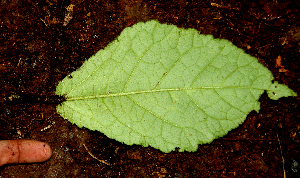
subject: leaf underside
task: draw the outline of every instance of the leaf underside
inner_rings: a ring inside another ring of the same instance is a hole
[[[254,58],[224,39],[214,39],[212,35],[200,35],[196,29],[182,29],[173,25],[161,24],[157,21],[153,20],[145,23],[141,22],[131,27],[124,29],[120,36],[111,43],[103,50],[99,51],[87,61],[83,65],[80,69],[71,74],[72,78],[67,77],[61,81],[57,87],[56,94],[65,96],[66,101],[57,106],[57,112],[66,119],[78,126],[100,131],[109,137],[129,145],[136,144],[153,147],[168,153],[178,147],[180,151],[196,151],[199,144],[209,143],[219,137],[223,136],[243,122],[252,110],[259,111],[260,107],[259,99],[262,93],[266,90],[271,99],[297,95],[286,86],[276,83],[272,83],[273,77],[271,72]]]

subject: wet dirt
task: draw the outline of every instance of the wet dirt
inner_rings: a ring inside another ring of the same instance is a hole
[[[53,150],[53,156],[48,162],[37,164],[7,165],[0,167],[0,177],[149,177],[285,177],[300,177],[300,142],[299,97],[283,98],[277,101],[270,100],[264,93],[261,98],[261,113],[251,112],[244,123],[224,137],[217,139],[210,144],[200,145],[198,151],[179,153],[175,151],[167,154],[153,148],[134,145],[129,146],[108,138],[101,133],[72,125],[56,113],[54,104],[31,102],[30,98],[54,96],[56,86],[60,80],[81,66],[83,62],[116,38],[123,29],[138,22],[152,19],[186,28],[195,28],[203,34],[211,34],[215,37],[227,39],[253,56],[257,57],[262,64],[271,70],[276,80],[287,85],[299,94],[300,88],[300,3],[295,0],[283,1],[263,0],[256,3],[235,0],[195,1],[178,0],[170,1],[122,0],[118,1],[90,0],[66,0],[62,1],[52,0],[41,1],[33,0],[22,1],[18,0],[0,0],[0,7],[0,105],[0,139],[19,139],[23,138],[44,141],[50,144]],[[28,102],[10,103],[8,99],[18,95],[29,96]],[[107,161],[110,165],[103,164],[96,159]]]

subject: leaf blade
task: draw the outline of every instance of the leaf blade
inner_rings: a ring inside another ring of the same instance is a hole
[[[199,144],[210,143],[213,139],[223,136],[243,122],[246,118],[247,114],[253,110],[259,111],[260,107],[258,99],[266,89],[271,99],[275,99],[281,96],[294,96],[293,91],[282,85],[276,83],[276,87],[272,83],[273,77],[270,71],[261,64],[256,59],[226,40],[215,39],[210,35],[199,35],[195,29],[180,29],[172,25],[161,24],[156,21],[150,21],[145,23],[139,23],[130,28],[126,28],[116,40],[90,58],[79,70],[72,73],[73,79],[65,78],[57,87],[56,95],[65,95],[67,100],[57,107],[57,112],[65,118],[81,127],[86,127],[92,130],[99,130],[109,137],[130,145],[135,144],[155,147],[164,152],[169,152],[179,147],[181,151],[196,151]],[[275,97],[270,95],[274,93],[274,89],[279,94]]]

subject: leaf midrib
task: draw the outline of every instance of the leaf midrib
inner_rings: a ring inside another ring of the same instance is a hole
[[[150,90],[136,91],[128,92],[116,93],[112,93],[96,95],[87,96],[71,97],[65,96],[67,97],[65,97],[67,101],[81,100],[92,99],[102,98],[113,97],[125,96],[139,94],[152,93],[161,92],[180,91],[196,90],[205,89],[226,89],[230,88],[235,89],[248,89],[261,90],[265,90],[267,89],[258,88],[254,88],[247,86],[214,86],[210,87],[205,87],[187,88],[176,88],[162,89]]]

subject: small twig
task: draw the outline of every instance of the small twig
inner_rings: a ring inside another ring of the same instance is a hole
[[[286,178],[285,166],[284,165],[285,161],[283,156],[282,147],[281,149],[281,144],[278,134],[276,134],[278,139],[280,151],[282,159],[283,169],[284,178]]]
[[[100,162],[109,166],[110,166],[112,165],[103,160],[101,160],[94,156],[88,149],[84,143],[83,144],[83,145],[91,157],[99,161]]]
[[[278,141],[278,139],[249,139],[245,138],[244,140],[244,138],[238,139],[231,138],[233,139],[229,138],[219,138],[219,140],[230,141]]]

